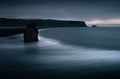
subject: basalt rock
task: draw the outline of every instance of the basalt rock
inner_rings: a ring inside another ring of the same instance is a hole
[[[24,42],[34,42],[38,41],[38,29],[36,28],[36,24],[35,23],[32,23],[28,24],[24,32]]]
[[[98,27],[96,25],[92,25],[92,27]]]

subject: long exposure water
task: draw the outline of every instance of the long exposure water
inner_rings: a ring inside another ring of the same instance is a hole
[[[40,30],[39,38],[39,42],[31,43],[27,43],[27,44],[23,42],[23,36],[22,34],[16,35],[0,38],[0,75],[1,79],[14,79],[12,78],[19,79],[70,79],[96,79],[111,78],[115,79],[115,77],[119,77],[120,69],[120,28],[111,28],[113,27],[107,28],[80,28],[76,27],[78,28],[59,28]]]

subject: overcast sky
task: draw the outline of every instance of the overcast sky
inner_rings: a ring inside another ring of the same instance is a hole
[[[120,0],[0,0],[0,17],[3,18],[23,18],[30,19],[28,18],[47,19],[55,19],[72,20],[81,20],[88,21],[88,23],[98,24],[101,23],[106,24],[104,23],[105,21],[109,24],[110,23],[116,24],[120,24]]]

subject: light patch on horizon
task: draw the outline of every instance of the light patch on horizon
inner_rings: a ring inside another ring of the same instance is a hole
[[[120,24],[120,19],[98,19],[96,20],[86,21],[87,24]]]

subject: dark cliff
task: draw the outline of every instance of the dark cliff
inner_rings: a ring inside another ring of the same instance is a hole
[[[0,18],[0,27],[25,27],[25,25],[31,23],[31,22],[35,22],[36,23],[38,28],[47,28],[62,27],[87,27],[87,26],[84,21],[72,21],[58,20],[51,20],[37,19],[10,19]]]
[[[36,27],[40,29],[45,28],[49,28],[64,27],[87,27],[87,26],[84,21],[71,21],[57,20],[50,20],[36,19],[12,19],[0,18],[0,27],[4,27],[2,28],[0,28],[0,37],[8,36],[22,33],[24,32],[26,25],[32,22],[35,22],[36,23]],[[14,27],[16,28],[11,28]],[[8,28],[5,28],[6,27]]]

